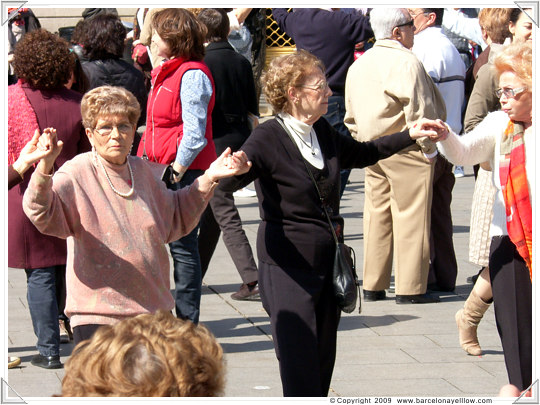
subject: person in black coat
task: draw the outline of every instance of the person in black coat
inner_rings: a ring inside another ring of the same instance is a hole
[[[204,60],[211,72],[215,82],[215,103],[212,115],[212,130],[216,153],[220,154],[229,146],[233,152],[238,150],[251,133],[248,115],[258,117],[258,103],[251,65],[245,57],[236,52],[227,40],[229,29],[229,20],[225,10],[207,8],[199,13],[198,18],[207,28],[207,44]],[[218,187],[202,218],[199,236],[199,249],[203,277],[207,270],[221,232],[223,232],[223,240],[243,281],[238,292],[232,293],[232,298],[238,300],[250,300],[259,298],[257,268],[251,247],[243,229],[240,217],[231,192],[225,192]]]
[[[100,13],[84,20],[80,35],[78,39],[83,49],[84,60],[82,62],[82,67],[89,83],[88,90],[105,85],[117,86],[125,88],[135,95],[141,107],[141,116],[138,122],[138,126],[144,125],[146,121],[146,112],[147,94],[143,74],[132,65],[122,59],[124,48],[124,41],[126,37],[126,29],[117,15],[110,13]],[[138,138],[134,142],[133,152],[137,150]]]
[[[338,133],[322,116],[326,113],[331,92],[326,81],[324,64],[304,49],[296,53],[274,58],[262,79],[264,94],[278,115],[258,126],[241,148],[253,164],[249,173],[219,182],[224,191],[233,191],[255,180],[262,222],[258,230],[257,245],[260,293],[263,305],[270,317],[273,338],[285,396],[327,396],[335,360],[337,332],[340,316],[340,311],[333,292],[332,266],[336,246],[321,204],[329,211],[338,237],[342,240],[344,222],[339,212],[340,169],[369,166],[413,144],[416,138],[436,133],[428,129],[422,120],[409,130],[367,142],[357,142],[352,138]],[[304,161],[309,165],[323,198],[322,203],[306,169]]]

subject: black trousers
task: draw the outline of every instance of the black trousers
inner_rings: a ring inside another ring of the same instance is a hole
[[[250,283],[258,280],[257,268],[252,249],[242,226],[242,222],[232,193],[224,192],[218,187],[214,190],[214,195],[201,218],[198,240],[198,246],[201,262],[202,276],[204,277],[222,232],[224,243],[244,284]],[[246,139],[247,135],[240,131],[214,140],[218,157],[229,146],[233,152],[238,150]]]
[[[242,226],[242,222],[237,208],[235,204],[233,194],[221,190],[218,185],[214,192],[214,195],[210,202],[201,219],[201,225],[199,233],[199,253],[201,260],[202,275],[204,277],[220,237],[220,233],[223,232],[223,241],[234,263],[236,268],[242,279],[243,283],[250,283],[258,280],[257,268],[252,249]]]
[[[268,263],[259,262],[259,283],[262,303],[270,318],[276,354],[279,364],[284,396],[288,397],[309,396],[327,396],[335,362],[338,324],[340,319],[340,312],[333,294],[331,277],[322,278],[313,272],[302,269],[284,269]]]
[[[436,284],[442,291],[454,291],[457,277],[457,264],[453,242],[453,228],[451,212],[452,191],[455,183],[455,178],[452,169],[452,164],[447,161],[443,156],[439,154],[435,164],[433,182],[433,195],[431,213],[430,254],[430,266],[428,278],[428,284]]]
[[[507,371],[510,383],[514,385],[520,390],[525,390],[531,385],[532,379],[532,286],[528,268],[508,236],[493,237],[491,244],[489,266],[497,328],[501,339]]]
[[[92,337],[99,327],[104,326],[100,324],[87,324],[83,325],[77,326],[73,328],[73,333],[74,347],[82,341],[90,339]]]

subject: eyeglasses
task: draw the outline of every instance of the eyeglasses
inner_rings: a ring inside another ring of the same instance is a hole
[[[411,20],[401,24],[395,26],[394,28],[406,26],[413,26],[414,24],[414,19],[411,19]]]
[[[494,91],[498,99],[499,98],[504,94],[506,98],[513,98],[517,95],[527,90],[527,87],[523,87],[514,89],[510,88],[506,88],[502,89],[500,88]]]
[[[131,124],[123,123],[118,125],[106,124],[98,128],[93,129],[103,136],[109,136],[112,132],[114,128],[116,128],[120,134],[127,135],[131,134],[133,130],[133,126]]]
[[[429,12],[421,11],[420,11],[416,13],[415,13],[411,10],[409,10],[409,13],[412,19],[414,19],[418,16],[422,14],[429,14]]]
[[[328,81],[323,81],[317,85],[300,85],[296,87],[299,87],[306,88],[317,91],[322,91],[326,90],[329,86],[327,82]]]

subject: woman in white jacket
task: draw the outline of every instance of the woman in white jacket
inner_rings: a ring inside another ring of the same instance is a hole
[[[531,287],[532,273],[532,203],[535,194],[533,165],[534,157],[534,137],[532,113],[532,50],[529,43],[516,43],[507,47],[494,61],[494,68],[499,78],[499,88],[497,92],[501,105],[501,111],[491,113],[472,131],[460,137],[447,128],[439,134],[439,149],[452,163],[460,165],[471,165],[490,160],[493,171],[493,180],[496,190],[490,234],[492,238],[489,265],[497,326],[502,343],[510,383],[523,390],[530,386],[532,375],[532,291]]]

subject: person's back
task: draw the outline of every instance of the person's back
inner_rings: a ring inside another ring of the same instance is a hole
[[[248,113],[258,116],[258,105],[252,71],[249,61],[244,57],[236,52],[226,40],[208,44],[204,61],[210,69],[216,86],[216,103],[212,114],[213,132],[214,140],[232,131],[241,130],[246,139],[249,134],[249,127],[247,121]]]
[[[84,55],[89,60],[82,62],[82,67],[89,83],[89,90],[104,85],[118,86],[126,89],[135,95],[141,107],[141,116],[137,125],[143,125],[146,121],[146,110],[147,94],[143,74],[132,65],[122,59],[124,48],[124,40],[126,36],[126,31],[120,19],[115,14],[99,14],[84,21],[83,32],[81,36],[81,43]]]

